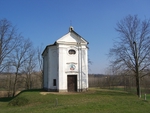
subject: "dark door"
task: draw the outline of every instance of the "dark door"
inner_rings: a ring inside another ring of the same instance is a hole
[[[77,91],[77,75],[68,75],[67,78],[68,85],[67,83],[68,87],[68,91],[70,92],[74,92]]]

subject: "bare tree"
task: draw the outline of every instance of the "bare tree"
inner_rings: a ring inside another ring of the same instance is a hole
[[[16,30],[14,26],[12,26],[12,25],[8,20],[4,19],[0,20],[0,72],[2,72],[5,68],[7,65],[7,60],[8,60],[7,58],[8,56],[17,45],[18,41],[19,40],[17,40],[19,36],[16,34]]]
[[[30,50],[32,46],[32,44],[28,38],[27,40],[22,38],[21,40],[20,38],[20,45],[15,48],[15,49],[12,54],[11,53],[10,60],[11,61],[13,68],[14,66],[15,74],[15,78],[13,86],[13,95],[14,97],[16,92],[16,88],[18,77],[18,76],[22,71],[23,66],[26,61],[27,63],[27,61],[30,57],[28,54],[28,53]]]
[[[88,58],[88,69],[91,70],[90,66],[91,66],[93,62],[89,59],[91,58]]]
[[[42,47],[43,46],[37,48],[37,58],[39,66],[39,73],[38,73],[40,77],[41,83],[41,87],[43,87],[43,64],[42,51]]]
[[[23,72],[25,75],[26,76],[25,81],[26,85],[26,89],[31,89],[32,85],[32,82],[31,77],[35,71],[36,63],[36,59],[35,55],[36,57],[36,53],[34,49],[35,48],[31,48],[30,46],[30,51],[26,54],[28,57],[28,59],[26,61],[25,63],[24,61]]]
[[[7,88],[5,88],[7,91],[7,96],[10,97],[12,96],[12,83],[13,85],[12,81],[13,77],[13,73],[10,72],[12,72],[11,67],[11,65],[9,61],[8,64],[5,69],[6,69],[7,75],[7,79],[6,80],[7,84],[4,86]]]
[[[114,59],[111,63],[116,66],[114,67],[121,68],[124,70],[131,70],[134,74],[136,82],[137,92],[138,97],[142,96],[141,95],[140,86],[140,79],[148,74],[148,70],[150,69],[150,20],[146,20],[140,21],[142,20],[138,19],[137,15],[133,16],[130,15],[128,16],[119,22],[118,21],[116,30],[119,34],[119,40],[115,41],[114,45],[112,49],[111,48],[109,54],[111,57],[112,55]]]

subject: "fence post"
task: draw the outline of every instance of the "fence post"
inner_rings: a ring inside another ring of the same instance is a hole
[[[58,105],[58,101],[57,97],[54,101],[54,106],[57,107]]]
[[[146,100],[146,95],[145,93],[144,99]]]

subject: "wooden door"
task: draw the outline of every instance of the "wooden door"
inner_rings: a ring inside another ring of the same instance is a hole
[[[68,92],[73,92],[77,91],[77,75],[69,75],[68,74],[67,79],[68,85],[67,83],[68,87]]]

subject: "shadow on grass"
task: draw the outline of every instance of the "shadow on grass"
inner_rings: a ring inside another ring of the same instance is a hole
[[[0,97],[0,102],[8,102],[12,100],[14,98],[12,97],[2,97],[1,99]]]
[[[39,92],[44,90],[42,89],[31,89],[27,90],[24,90],[17,94],[16,96],[20,95],[21,93],[28,92]]]
[[[2,97],[0,98],[0,102],[8,102],[15,98],[21,94],[25,92],[39,92],[44,90],[42,89],[31,89],[29,90],[24,90],[17,94],[16,96],[12,97]]]

